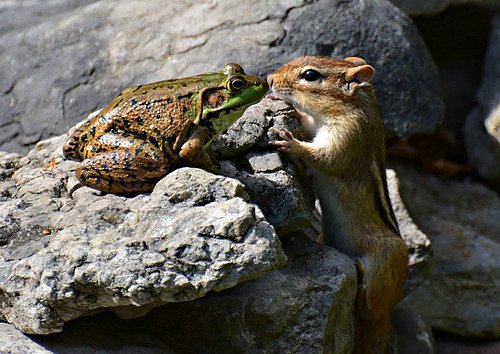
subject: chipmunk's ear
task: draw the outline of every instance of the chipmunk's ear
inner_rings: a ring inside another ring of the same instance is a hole
[[[375,71],[373,67],[369,65],[366,64],[358,66],[347,69],[346,76],[347,81],[352,80],[356,80],[360,82],[367,82],[371,81],[375,73]]]
[[[373,67],[364,63],[363,65],[353,67],[346,70],[345,80],[345,84],[343,85],[343,89],[349,96],[354,94],[354,93],[358,88],[369,86],[369,81],[371,81],[374,75],[375,71]]]
[[[357,66],[358,66],[366,64],[366,61],[364,59],[357,57],[348,57],[344,59],[344,60],[353,64]]]

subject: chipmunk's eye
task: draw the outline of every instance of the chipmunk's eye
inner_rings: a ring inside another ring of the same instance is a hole
[[[307,81],[316,81],[323,77],[322,76],[318,71],[312,69],[308,69],[301,74],[301,78],[305,79]]]

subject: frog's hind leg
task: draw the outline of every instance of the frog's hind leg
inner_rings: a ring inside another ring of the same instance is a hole
[[[85,185],[105,192],[112,193],[144,192],[151,191],[159,180],[167,174],[168,170],[168,164],[159,162],[159,160],[151,158],[147,156],[141,157],[125,150],[119,150],[117,151],[111,151],[99,154],[86,159],[76,167],[76,176],[81,183]]]
[[[89,139],[87,131],[91,124],[91,118],[81,125],[70,135],[66,141],[63,146],[63,154],[65,158],[79,161],[82,160],[82,151],[79,150],[84,146],[84,143]]]

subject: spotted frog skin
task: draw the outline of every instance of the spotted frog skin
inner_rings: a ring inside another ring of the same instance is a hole
[[[63,147],[64,157],[82,162],[76,167],[76,176],[81,184],[109,193],[143,192],[152,190],[157,181],[167,174],[173,165],[181,164],[203,168],[216,173],[218,164],[208,152],[206,148],[217,135],[231,125],[244,111],[248,106],[257,102],[264,96],[268,89],[267,83],[258,77],[245,74],[243,69],[237,64],[226,64],[220,72],[208,73],[181,79],[169,80],[126,88],[117,97],[95,116],[84,123],[68,138]]]

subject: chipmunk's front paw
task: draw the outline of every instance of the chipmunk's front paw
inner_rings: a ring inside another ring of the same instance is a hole
[[[299,149],[300,145],[300,141],[296,139],[290,131],[286,129],[281,129],[271,128],[270,131],[278,135],[282,140],[271,140],[269,143],[280,151],[291,153]]]

